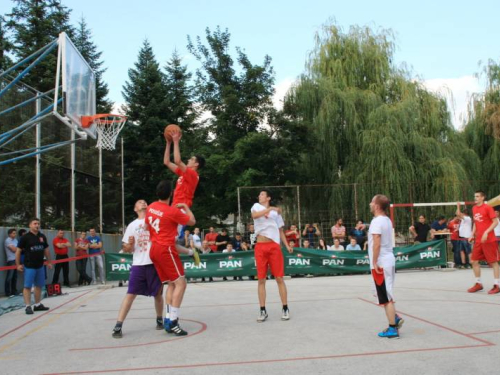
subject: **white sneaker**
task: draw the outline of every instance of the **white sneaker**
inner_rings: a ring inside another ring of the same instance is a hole
[[[289,311],[288,309],[286,310],[282,310],[282,315],[281,320],[285,321],[290,319]]]
[[[266,311],[265,310],[261,310],[259,315],[257,319],[257,323],[258,322],[260,323],[265,321],[268,317],[268,315]]]

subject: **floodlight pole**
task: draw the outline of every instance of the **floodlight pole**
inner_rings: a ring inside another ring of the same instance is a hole
[[[35,217],[40,219],[41,213],[41,175],[40,171],[41,163],[41,153],[37,153],[35,160],[36,166],[35,189]],[[36,136],[35,145],[37,150],[39,150],[41,145],[41,125],[42,124],[38,123],[35,125],[36,129],[36,133],[35,131]],[[41,110],[41,98],[40,93],[37,92],[36,108],[36,114],[38,115]]]
[[[238,222],[236,228],[237,226],[237,231],[239,230],[238,226],[240,226],[242,224],[241,219],[241,206],[240,191],[240,187],[237,188],[238,207]]]
[[[296,186],[297,190],[297,198],[298,216],[298,221],[299,237],[300,239],[301,228],[302,228],[301,224],[301,220],[300,199],[300,186],[298,185]],[[299,245],[300,247],[300,243],[299,241]]]
[[[100,234],[104,233],[103,232],[103,207],[102,190],[103,186],[102,173],[102,150],[99,146],[99,199],[99,222]]]
[[[122,211],[122,228],[124,234],[125,232],[125,203],[124,182],[124,141],[122,136],[121,138],[121,181]]]
[[[75,136],[75,132],[73,129],[71,132],[71,139],[74,143],[71,143],[71,193],[70,191],[71,199],[70,205],[71,223],[71,230],[74,234],[75,230],[75,175],[76,153]]]

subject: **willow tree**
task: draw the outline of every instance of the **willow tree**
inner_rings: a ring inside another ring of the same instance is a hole
[[[468,118],[464,131],[464,135],[465,141],[476,154],[481,161],[477,179],[481,180],[480,187],[486,191],[488,195],[493,196],[500,194],[500,187],[498,181],[500,181],[500,73],[500,65],[491,60],[484,66],[482,74],[486,80],[486,88],[484,93],[474,95],[469,104]]]
[[[308,60],[305,73],[300,77],[287,95],[285,108],[292,117],[308,126],[316,147],[304,157],[304,173],[307,181],[323,184],[355,183],[359,185],[356,197],[349,189],[339,189],[329,196],[330,209],[335,211],[356,199],[361,207],[367,207],[368,200],[376,192],[388,194],[395,202],[452,200],[462,198],[463,183],[469,179],[468,168],[476,168],[478,163],[477,157],[457,135],[452,125],[445,100],[426,90],[418,80],[413,79],[407,69],[394,63],[395,44],[392,31],[383,29],[376,32],[369,28],[353,26],[346,32],[336,25],[328,25],[316,37],[316,44]]]

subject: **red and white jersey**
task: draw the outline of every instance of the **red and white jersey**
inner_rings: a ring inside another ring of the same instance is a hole
[[[150,239],[152,243],[164,246],[175,246],[175,238],[178,234],[177,229],[178,224],[186,225],[189,220],[189,216],[184,213],[179,209],[162,202],[158,201],[148,206],[146,213],[145,221],[149,226]]]
[[[177,168],[175,172],[179,177],[176,183],[176,186],[172,203],[172,207],[179,203],[183,203],[190,207],[192,206],[194,196],[199,180],[199,176],[197,172],[190,168],[186,168],[183,172],[181,168]]]
[[[473,218],[476,229],[475,236],[476,234],[476,241],[480,240],[485,232],[491,225],[496,217],[494,210],[492,207],[486,204],[482,204],[481,206],[477,206],[477,205],[473,207]],[[494,231],[491,231],[488,235],[486,242],[496,242]]]

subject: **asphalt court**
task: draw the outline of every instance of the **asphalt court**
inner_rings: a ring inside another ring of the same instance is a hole
[[[110,373],[133,374],[236,374],[286,374],[321,373],[362,374],[383,367],[386,374],[454,374],[472,371],[476,374],[497,373],[500,338],[500,295],[488,295],[485,291],[470,295],[466,290],[474,281],[471,270],[444,271],[436,270],[401,272],[397,274],[395,291],[397,311],[406,320],[398,340],[379,339],[376,334],[386,326],[384,310],[374,304],[369,275],[304,278],[287,279],[291,321],[280,321],[281,306],[275,281],[269,280],[267,286],[269,319],[263,323],[256,323],[258,309],[256,281],[216,281],[212,283],[190,283],[180,313],[182,327],[190,333],[185,337],[177,337],[155,329],[155,315],[152,298],[138,297],[123,327],[123,339],[113,339],[111,333],[126,288],[110,287],[92,287],[72,288],[67,295],[45,299],[43,303],[52,308],[48,312],[27,316],[22,309],[0,316],[0,368],[8,369],[7,374],[91,374]],[[485,290],[490,289],[492,282],[491,269],[483,269]]]

